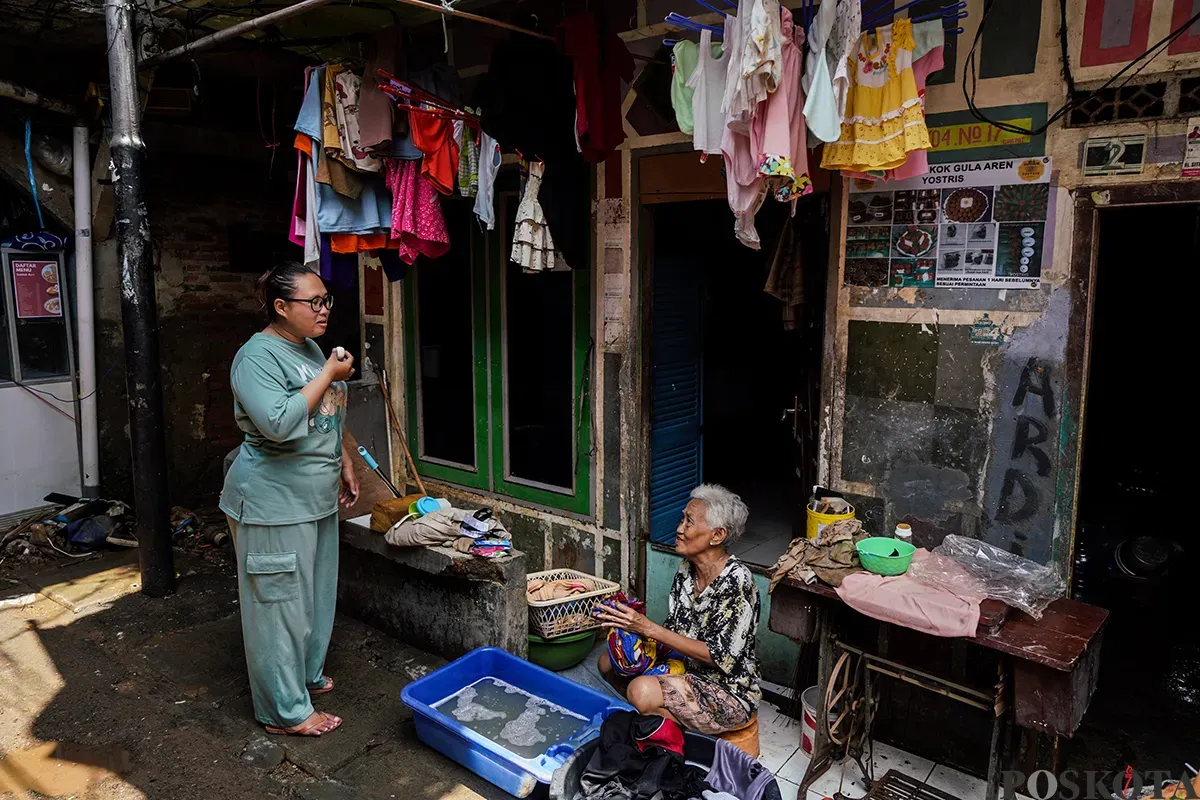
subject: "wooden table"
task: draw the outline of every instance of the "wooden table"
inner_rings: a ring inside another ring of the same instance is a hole
[[[1049,605],[1040,621],[1013,609],[998,628],[977,630],[976,636],[963,640],[1001,654],[1001,670],[992,707],[995,715],[988,771],[988,800],[996,799],[999,785],[1000,740],[1003,729],[1010,724],[1057,736],[1071,737],[1078,728],[1096,686],[1103,631],[1109,611],[1072,600],[1060,599]],[[957,697],[941,688],[955,684],[841,643],[838,638],[837,615],[855,612],[844,604],[832,588],[818,581],[810,584],[786,577],[773,591],[769,629],[802,643],[815,642],[819,644],[818,681],[821,688],[817,720],[825,720],[824,695],[838,649],[848,650],[867,659],[874,671],[895,677],[982,708],[979,693],[966,690]],[[818,723],[813,755],[801,789],[802,794],[829,767],[831,747],[826,726]]]

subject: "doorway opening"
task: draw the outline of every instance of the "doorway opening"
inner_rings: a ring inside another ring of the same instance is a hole
[[[802,197],[791,219],[788,205],[767,202],[756,218],[763,249],[752,251],[733,238],[731,216],[725,200],[702,200],[652,205],[653,255],[651,333],[651,422],[650,507],[652,542],[670,546],[690,490],[700,482],[720,483],[741,496],[751,510],[747,530],[729,550],[748,564],[771,567],[804,525],[804,506],[816,476],[817,428],[828,238],[828,194]],[[775,265],[774,280],[802,290],[802,302],[793,306],[764,291]],[[796,251],[777,247],[784,240],[798,244]]]
[[[1073,597],[1111,611],[1103,645],[1098,688],[1078,734],[1068,745],[1068,763],[1076,769],[1166,769],[1179,778],[1186,760],[1196,764],[1195,737],[1179,734],[1200,728],[1200,639],[1190,632],[1200,601],[1185,585],[1197,554],[1184,508],[1188,453],[1180,447],[1193,402],[1178,380],[1188,361],[1178,348],[1188,340],[1189,292],[1169,287],[1152,288],[1130,303],[1128,279],[1131,267],[1152,261],[1168,267],[1194,264],[1200,245],[1200,203],[1112,208],[1100,211],[1089,378],[1086,398],[1073,588]]]

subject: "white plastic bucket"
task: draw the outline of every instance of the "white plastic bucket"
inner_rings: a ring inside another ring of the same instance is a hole
[[[820,686],[812,686],[805,690],[801,696],[802,707],[801,752],[811,758],[814,748],[816,725],[816,708],[820,698]],[[835,715],[831,713],[828,716],[830,722],[834,721]]]
[[[811,757],[813,753],[816,727],[816,707],[819,697],[819,686],[813,686],[805,690],[801,695],[802,707],[802,722],[800,750],[805,755]]]

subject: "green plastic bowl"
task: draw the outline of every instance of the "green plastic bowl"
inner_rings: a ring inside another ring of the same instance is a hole
[[[590,653],[594,644],[597,630],[590,630],[551,639],[547,639],[533,634],[528,635],[528,660],[540,666],[555,671],[568,669],[582,662]]]
[[[893,576],[904,574],[909,568],[916,549],[912,544],[890,537],[872,537],[860,541],[856,547],[863,568],[878,575]],[[897,551],[899,555],[890,555]]]

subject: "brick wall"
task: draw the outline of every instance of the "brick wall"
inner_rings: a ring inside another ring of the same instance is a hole
[[[258,274],[281,257],[295,257],[299,251],[286,240],[286,224],[291,205],[291,177],[276,162],[274,180],[268,178],[265,160],[241,161],[171,155],[151,161],[147,197],[154,246],[162,373],[172,502],[190,507],[215,504],[221,488],[223,456],[242,440],[233,420],[228,369],[239,346],[263,324],[253,290]],[[112,363],[119,364],[103,385],[99,401],[101,420],[102,486],[107,495],[128,498],[132,492],[123,369],[119,284],[114,242],[110,239],[98,248],[98,369],[102,372]]]

